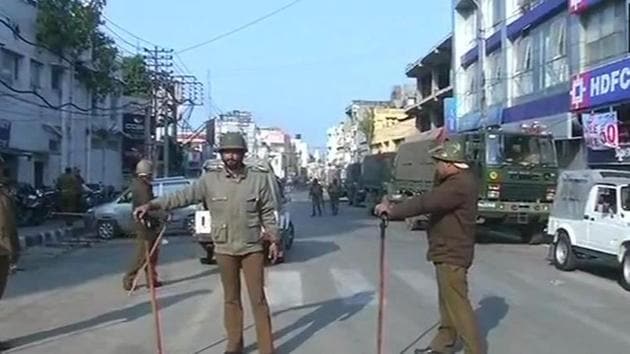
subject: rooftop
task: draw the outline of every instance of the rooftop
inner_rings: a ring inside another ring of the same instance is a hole
[[[448,64],[449,66],[451,62],[452,46],[452,33],[451,33],[436,45],[424,56],[418,59],[414,62],[408,65],[406,69],[406,77],[415,78],[420,76],[430,68],[439,65]]]

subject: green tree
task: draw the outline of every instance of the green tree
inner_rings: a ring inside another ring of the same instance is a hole
[[[151,83],[149,74],[143,58],[140,54],[132,57],[123,57],[121,66],[122,76],[124,83],[124,94],[129,96],[142,97],[148,97],[151,92]]]
[[[363,133],[367,141],[369,147],[373,141],[374,135],[374,113],[373,109],[369,108],[365,110],[365,114],[363,119],[358,122],[358,130]]]

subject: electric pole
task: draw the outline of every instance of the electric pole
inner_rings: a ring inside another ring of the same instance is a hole
[[[477,23],[478,62],[478,67],[476,75],[477,77],[478,101],[481,127],[485,128],[487,126],[485,84],[485,61],[486,51],[485,32],[485,28],[483,8],[480,0],[473,0],[476,7]]]

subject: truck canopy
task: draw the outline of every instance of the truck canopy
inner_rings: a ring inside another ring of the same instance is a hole
[[[362,172],[361,171],[363,185],[377,187],[381,187],[383,183],[390,180],[391,176],[393,161],[397,153],[382,153],[380,154],[369,155],[365,157],[361,166]]]
[[[584,216],[586,206],[592,187],[599,184],[618,185],[630,185],[630,172],[610,170],[568,170],[562,172],[558,180],[558,189],[553,202],[551,213],[551,217],[563,219],[582,220]]]

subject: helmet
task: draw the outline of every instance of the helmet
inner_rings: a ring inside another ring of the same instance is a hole
[[[456,141],[449,140],[438,146],[430,150],[429,152],[432,158],[442,161],[446,162],[455,163],[458,167],[462,166],[461,168],[468,168],[463,166],[467,163],[466,158],[462,144],[460,142]]]
[[[247,151],[247,144],[244,137],[241,133],[233,132],[228,132],[221,137],[219,146],[217,150],[220,152],[230,149]]]
[[[140,176],[141,175],[149,175],[153,174],[153,165],[151,161],[145,159],[141,159],[143,160],[139,161],[136,167],[136,174]]]

